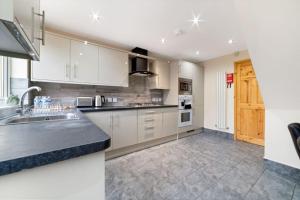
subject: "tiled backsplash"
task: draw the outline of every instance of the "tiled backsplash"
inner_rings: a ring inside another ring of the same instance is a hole
[[[32,85],[36,85],[41,87],[42,91],[37,95],[46,96],[50,96],[53,98],[68,98],[72,97],[73,98],[81,96],[82,97],[99,95],[103,95],[106,97],[117,97],[118,101],[117,103],[112,103],[115,105],[126,105],[129,103],[151,103],[153,98],[159,99],[163,97],[163,92],[160,90],[150,90],[149,85],[147,78],[143,77],[133,76],[129,76],[129,87],[121,87],[99,86],[84,85],[70,84],[48,83],[42,82],[32,82]]]

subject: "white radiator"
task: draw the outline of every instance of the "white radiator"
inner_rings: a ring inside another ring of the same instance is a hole
[[[226,73],[224,72],[218,72],[217,75],[217,112],[217,116],[216,127],[220,129],[226,129]]]

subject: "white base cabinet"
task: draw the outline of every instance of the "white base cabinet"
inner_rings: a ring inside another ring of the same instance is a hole
[[[111,147],[107,151],[121,148],[165,137],[177,134],[178,126],[178,112],[177,107],[175,108],[149,109],[131,110],[120,111],[98,112],[94,112],[86,113],[87,117],[111,137]]]
[[[112,140],[113,136],[112,118],[112,113],[110,112],[89,112],[91,113],[86,113],[86,116],[96,125],[100,128],[107,134],[111,137],[111,144],[110,148],[106,149],[106,151],[112,150],[114,145],[114,141]]]
[[[178,133],[178,108],[164,108],[162,112],[162,121],[163,125],[162,130],[162,136],[166,137],[167,136],[173,135]]]
[[[111,137],[111,146],[107,151],[124,147],[132,145],[137,144],[138,140],[137,125],[137,111],[135,110],[132,110],[128,111],[124,111],[102,112],[96,112],[86,113],[86,116],[100,128],[105,132]]]
[[[159,138],[161,137],[162,127],[162,113],[160,109],[146,109],[144,110],[139,110],[138,113],[138,141],[140,142],[144,142]]]
[[[137,112],[138,111],[135,110],[131,111],[122,111],[112,112],[113,126],[113,148],[116,149],[132,145],[137,144],[138,140],[137,119]]]

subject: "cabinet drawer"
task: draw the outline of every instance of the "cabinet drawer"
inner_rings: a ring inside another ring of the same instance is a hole
[[[152,109],[154,110],[139,110],[138,113],[138,140],[139,142],[143,142],[159,138],[161,134],[162,126],[162,114],[161,110],[157,109]]]

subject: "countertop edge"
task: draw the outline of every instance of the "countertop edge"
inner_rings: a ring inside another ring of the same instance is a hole
[[[30,156],[0,162],[1,166],[0,171],[0,176],[10,174],[21,171],[25,169],[29,169],[46,165],[51,164],[58,162],[63,161],[82,156],[101,151],[106,149],[109,148],[111,142],[111,138],[107,140],[84,145],[58,150],[52,151]]]

